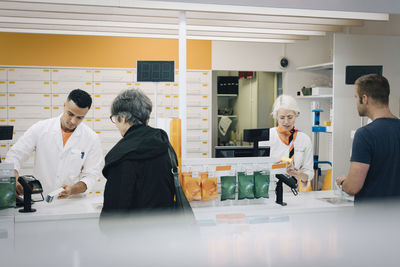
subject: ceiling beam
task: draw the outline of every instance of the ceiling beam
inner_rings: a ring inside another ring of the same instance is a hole
[[[209,12],[230,13],[263,15],[284,16],[307,17],[332,18],[341,19],[354,19],[388,21],[389,15],[385,13],[361,12],[336,11],[324,10],[301,9],[285,8],[278,8],[249,6],[227,5],[206,4],[181,2],[152,1],[142,0],[125,0],[121,1],[117,0],[58,0],[57,4],[72,5],[103,6],[129,8],[141,8],[163,10],[186,11],[196,11]],[[53,4],[55,0],[19,0],[20,2],[47,3]]]
[[[33,28],[31,29],[9,28],[0,28],[0,32],[23,33],[45,34],[66,35],[73,35],[96,36],[124,37],[140,38],[169,39],[177,39],[180,37],[177,35],[163,35],[157,34],[135,33],[111,32],[98,32],[84,31],[62,30],[53,30],[37,29]],[[293,40],[283,39],[274,39],[252,38],[224,37],[208,36],[200,36],[188,35],[187,38],[189,40],[209,40],[228,41],[249,42],[272,43],[293,43]]]

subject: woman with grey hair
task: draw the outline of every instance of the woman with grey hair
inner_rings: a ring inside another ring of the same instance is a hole
[[[111,114],[110,119],[116,126],[120,132],[123,138],[109,151],[105,158],[105,166],[103,170],[103,175],[107,180],[104,193],[104,202],[101,216],[118,213],[123,214],[136,211],[147,211],[154,210],[161,211],[171,209],[174,204],[174,196],[175,190],[173,176],[171,172],[171,164],[168,152],[169,142],[168,136],[163,130],[150,127],[148,123],[152,107],[151,101],[142,91],[135,89],[130,89],[120,93],[114,100],[111,107]]]
[[[272,114],[273,118],[277,120],[278,126],[270,129],[270,141],[266,142],[260,142],[259,145],[269,145],[271,149],[270,152],[270,156],[279,160],[283,157],[289,158],[293,160],[287,169],[287,173],[292,176],[301,181],[300,187],[300,191],[303,191],[309,185],[309,181],[313,179],[313,152],[309,136],[295,128],[295,122],[300,113],[300,111],[296,101],[292,96],[286,95],[281,95],[274,102]]]

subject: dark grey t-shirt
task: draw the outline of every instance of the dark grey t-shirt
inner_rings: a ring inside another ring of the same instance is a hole
[[[400,197],[400,120],[395,118],[380,118],[357,130],[353,141],[351,161],[356,162],[365,163],[370,165],[365,182],[360,192],[355,195],[355,202],[359,202],[363,200],[392,197]]]

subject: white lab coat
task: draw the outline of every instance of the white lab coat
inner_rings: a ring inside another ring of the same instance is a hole
[[[294,166],[303,172],[308,175],[308,181],[312,180],[314,176],[313,163],[313,151],[311,143],[309,136],[302,132],[298,131],[296,138],[294,142],[294,148],[295,152],[294,157]],[[278,161],[283,157],[289,157],[289,150],[290,146],[283,143],[279,137],[276,127],[270,129],[270,141],[263,141],[259,142],[259,146],[270,146],[270,157],[277,161]]]
[[[84,182],[88,188],[87,192],[90,191],[97,179],[102,177],[101,172],[104,165],[103,155],[100,140],[96,133],[83,123],[79,124],[70,137],[64,147],[61,130],[60,116],[55,118],[39,121],[29,128],[11,148],[7,153],[5,162],[13,163],[16,170],[20,171],[22,163],[33,153],[35,154],[34,171],[33,175],[41,182],[45,195],[65,184],[72,185],[80,181]]]

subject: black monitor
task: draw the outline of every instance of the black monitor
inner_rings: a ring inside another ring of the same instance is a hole
[[[218,158],[224,158],[245,157],[269,157],[270,155],[270,147],[259,147],[257,151],[257,154],[254,154],[254,148],[250,146],[216,146],[215,149],[215,157]]]
[[[258,142],[263,141],[268,141],[269,139],[269,128],[259,128],[257,129],[244,129],[243,137],[243,141],[250,142],[254,143],[253,144],[253,152],[254,156],[257,156],[259,154],[258,149],[259,151]]]
[[[360,77],[364,75],[371,74],[377,74],[381,76],[383,71],[383,66],[381,65],[366,65],[364,66],[346,66],[346,84],[355,84],[355,81]]]
[[[1,126],[0,127],[0,140],[12,140],[13,136],[13,126],[7,125],[3,125]]]
[[[0,140],[12,140],[13,136],[13,126],[7,125],[3,125],[1,126],[0,127]],[[0,164],[1,162],[1,154],[0,156]]]
[[[257,143],[260,141],[268,141],[269,139],[269,128],[259,128],[257,129],[244,129],[243,136],[243,141],[248,142],[252,142]]]
[[[137,82],[174,82],[174,76],[175,72],[174,65],[174,61],[137,61]]]

